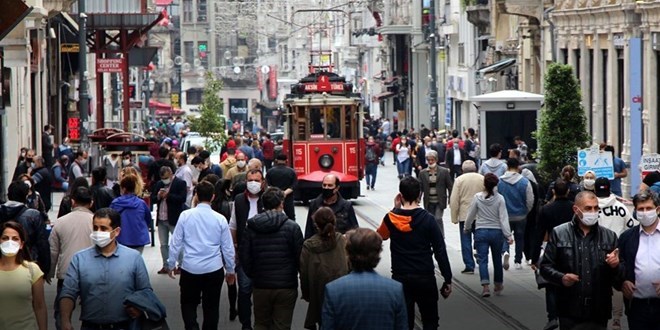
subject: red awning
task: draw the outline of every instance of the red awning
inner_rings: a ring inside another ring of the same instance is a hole
[[[166,109],[156,109],[155,112],[155,116],[177,116],[184,115],[185,113],[185,111],[180,109],[174,109],[170,110]]]
[[[164,103],[153,100],[150,100],[149,103],[149,107],[151,108],[155,108],[158,110],[171,110],[172,108],[173,107],[169,104]]]
[[[155,0],[155,5],[158,6],[168,6],[174,1],[172,0]]]

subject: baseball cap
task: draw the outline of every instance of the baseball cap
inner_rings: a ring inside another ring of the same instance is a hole
[[[595,193],[597,197],[606,197],[610,196],[610,184],[609,179],[602,177],[600,177],[596,179],[595,184]]]

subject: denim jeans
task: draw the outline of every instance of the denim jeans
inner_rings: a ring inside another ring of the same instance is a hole
[[[401,177],[406,176],[410,176],[410,170],[411,172],[410,164],[411,160],[409,158],[402,162],[400,162],[397,158],[397,166],[398,176]]]
[[[462,258],[466,268],[474,270],[475,266],[475,262],[473,257],[472,248],[472,233],[465,233],[464,230],[465,221],[459,222],[459,227],[461,247]]]
[[[509,221],[510,228],[514,235],[515,246],[515,250],[514,263],[521,263],[523,255],[524,239],[526,220],[520,220],[518,221]],[[504,239],[502,247],[502,253],[506,252],[510,252],[509,246],[508,242]]]
[[[503,284],[503,274],[501,252],[502,254],[502,244],[504,241],[504,236],[501,229],[487,229],[476,229],[474,237],[479,263],[479,271],[481,283],[483,285],[490,284],[488,264],[488,254],[490,249],[492,256],[494,272],[494,284]]]
[[[160,250],[163,263],[163,268],[167,268],[167,260],[169,256],[169,240],[170,234],[172,234],[174,230],[174,226],[173,226],[167,221],[161,221],[159,220],[157,224],[157,228],[160,245]]]
[[[251,279],[247,276],[243,270],[240,264],[236,266],[236,271],[238,278],[238,306],[239,320],[243,327],[244,328],[252,328],[251,320],[252,300],[251,302],[252,292],[252,284]]]
[[[367,186],[373,188],[375,185],[377,173],[378,165],[377,163],[368,163],[367,162],[365,171],[366,181]]]

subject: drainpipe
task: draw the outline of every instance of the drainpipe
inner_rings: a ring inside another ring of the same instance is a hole
[[[552,6],[545,10],[544,11],[543,16],[544,20],[548,22],[550,28],[551,40],[551,44],[552,62],[556,62],[556,53],[555,26],[551,19],[550,18],[550,13],[555,10],[555,6]]]

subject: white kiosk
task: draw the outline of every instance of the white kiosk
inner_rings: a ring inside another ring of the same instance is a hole
[[[488,151],[491,144],[498,143],[506,150],[510,148],[515,148],[514,137],[519,136],[523,139],[531,151],[537,150],[536,140],[532,139],[532,132],[537,131],[537,122],[540,117],[540,110],[545,96],[516,90],[505,90],[481,95],[470,98],[479,111],[480,121],[480,129],[481,159],[489,159]],[[504,153],[502,157],[508,157]]]

